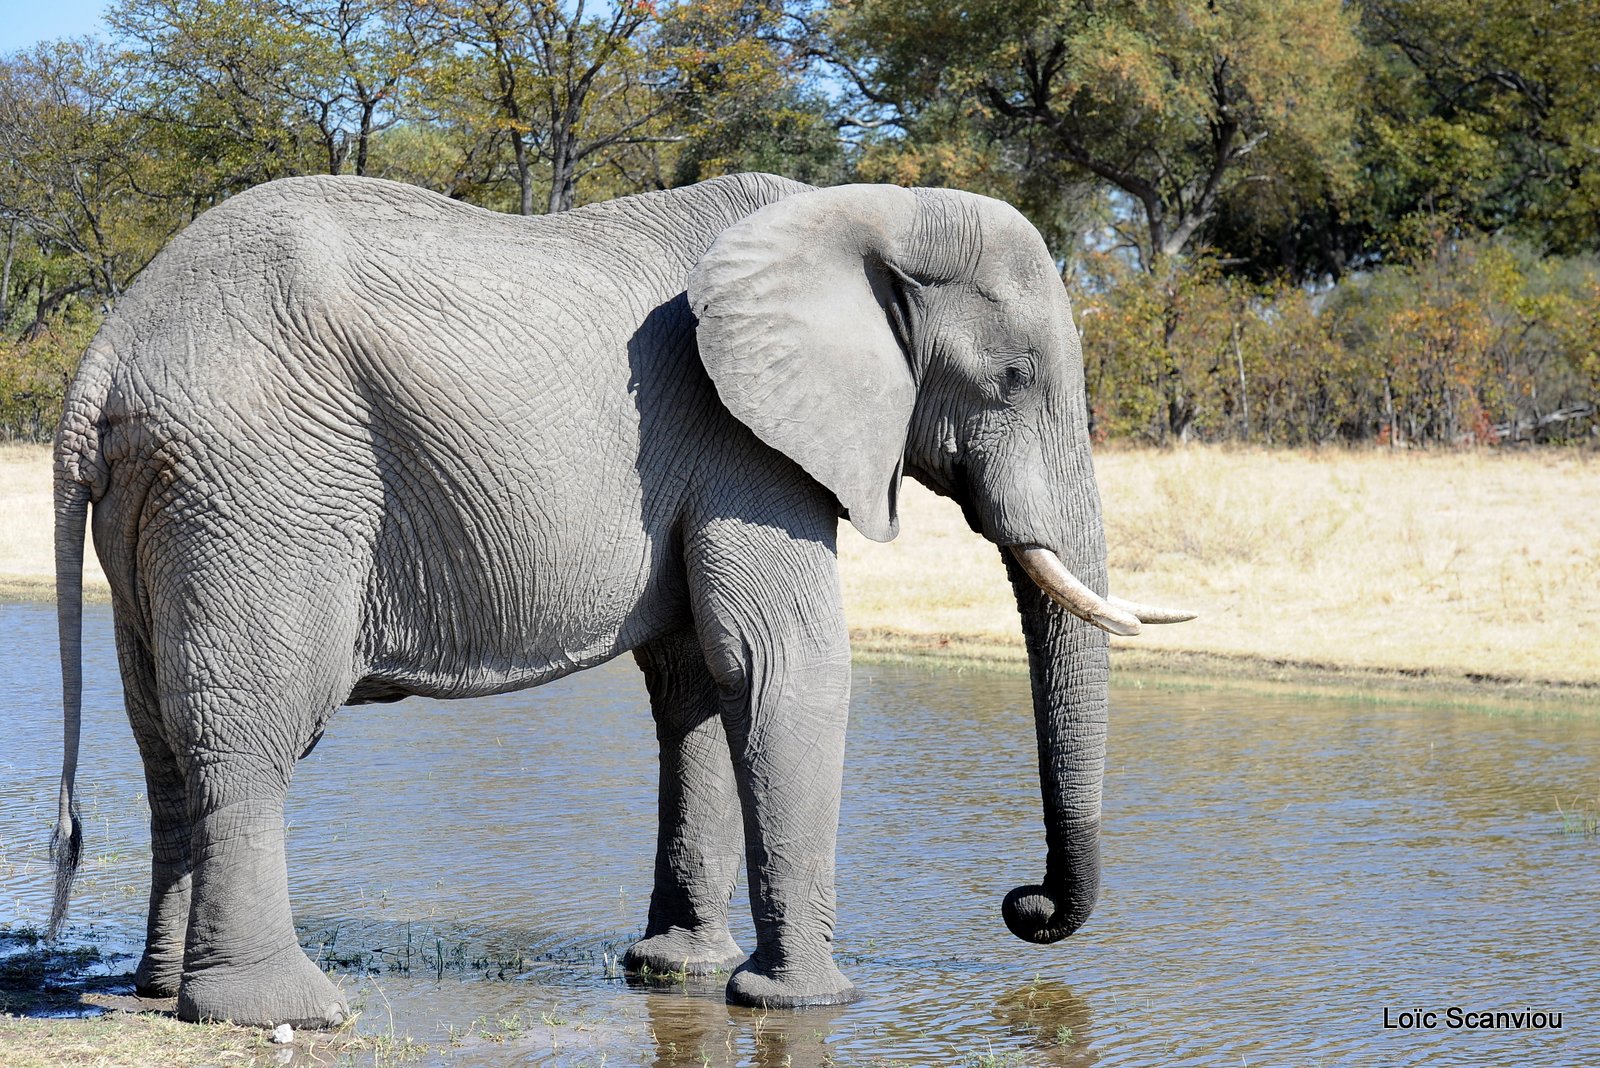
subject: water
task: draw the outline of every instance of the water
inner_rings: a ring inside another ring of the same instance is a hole
[[[1600,806],[1600,719],[1518,717],[1209,691],[1115,690],[1106,788],[1103,897],[1088,927],[1059,945],[1035,948],[1011,938],[998,917],[1003,893],[1042,874],[1043,842],[1025,678],[1004,673],[858,665],[839,848],[839,960],[865,998],[838,1010],[758,1013],[726,1006],[719,983],[641,987],[616,974],[614,958],[642,928],[653,860],[655,766],[651,728],[639,673],[627,659],[544,688],[472,702],[406,702],[344,710],[297,775],[289,803],[291,892],[307,946],[337,965],[366,1031],[428,1043],[421,1064],[953,1064],[1060,1065],[1600,1065],[1599,841],[1565,829],[1556,804]],[[52,608],[0,604],[0,922],[40,923],[48,910],[44,843],[52,820],[60,741]],[[89,857],[74,908],[75,934],[130,949],[142,934],[147,846],[142,776],[120,705],[106,610],[88,616],[86,723],[82,770]],[[1450,1008],[1562,1012],[1562,1030],[1453,1031],[1442,1014]],[[1437,1010],[1436,1029],[1385,1029],[1384,1011]],[[735,898],[735,937],[753,945],[741,887]]]

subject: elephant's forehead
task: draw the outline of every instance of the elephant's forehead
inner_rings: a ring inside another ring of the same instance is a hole
[[[974,281],[980,293],[989,300],[1002,305],[1036,301],[1042,295],[1061,288],[1061,282],[1042,240],[1034,229],[1023,221],[1023,226],[1003,225],[986,234]]]
[[[1036,351],[1054,349],[1045,336],[1049,334],[1048,313],[1037,299],[1002,299],[969,289],[965,300],[958,300],[942,314],[942,330],[948,342],[982,353]]]

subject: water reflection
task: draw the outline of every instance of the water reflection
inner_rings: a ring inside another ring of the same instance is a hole
[[[1094,1046],[1093,1013],[1088,1002],[1060,982],[1039,980],[1001,995],[995,1003],[994,1014],[1009,1032],[1031,1038],[1049,1056],[1037,1063],[1066,1068],[1079,1068],[1098,1063],[1099,1055]]]
[[[864,999],[823,1011],[754,1013],[724,1004],[719,983],[629,984],[615,964],[644,921],[654,849],[655,767],[650,724],[637,674],[626,661],[535,691],[472,702],[412,702],[342,711],[290,791],[292,897],[304,938],[364,1010],[360,1027],[428,1043],[422,1064],[867,1064],[1150,1065],[1154,1064],[1561,1065],[1600,1063],[1600,933],[1593,922],[1600,841],[1565,832],[1554,802],[1600,803],[1600,722],[1274,699],[1244,693],[1115,690],[1106,786],[1103,899],[1088,927],[1055,947],[1026,946],[1004,932],[998,902],[1013,885],[1040,877],[1044,849],[1025,679],[1009,675],[862,665],[856,673],[839,852],[838,958]],[[49,904],[45,853],[59,754],[53,615],[46,606],[0,606],[0,722],[0,922],[41,922]],[[89,848],[75,908],[75,928],[111,948],[132,948],[142,929],[148,851],[142,781],[116,689],[106,613],[90,613],[82,790]],[[1383,1007],[1447,1007],[1562,1010],[1564,1030],[1461,1034],[1383,1029]],[[753,946],[742,886],[734,898],[735,938]]]
[[[783,1068],[794,1065],[823,1065],[833,1057],[828,1041],[836,1022],[849,1008],[840,1006],[799,1011],[787,1010],[758,1011],[726,1005],[720,986],[716,988],[670,993],[652,991],[646,994],[646,1017],[653,1046],[653,1068],[679,1068],[690,1065],[747,1065],[753,1068]]]

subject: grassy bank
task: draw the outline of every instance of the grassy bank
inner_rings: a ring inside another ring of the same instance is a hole
[[[54,599],[52,475],[50,449],[44,446],[0,444],[0,597]],[[104,600],[109,596],[105,580],[91,547],[85,558],[85,592],[92,599]]]
[[[1113,641],[1116,668],[1300,680],[1479,688],[1554,694],[1600,686],[1600,644],[1591,639],[1600,620],[1600,542],[1594,534],[1600,458],[1578,452],[1490,452],[1414,453],[1193,448],[1167,451],[1105,448],[1095,460],[1105,511],[1113,590],[1130,599],[1187,606],[1201,613],[1199,620]],[[890,653],[939,650],[977,657],[1021,658],[1015,609],[996,550],[969,533],[956,508],[907,483],[900,540],[880,547],[844,528],[841,549],[850,620],[861,649]]]
[[[1224,448],[1158,450],[1105,448],[1096,455],[1115,591],[1132,599],[1192,607],[1200,619],[1113,642],[1118,670],[1544,694],[1600,692],[1600,645],[1591,638],[1600,622],[1600,540],[1593,535],[1596,504],[1600,499],[1600,457],[1580,452],[1500,452],[1276,451]],[[902,536],[890,545],[870,544],[845,525],[839,536],[847,610],[857,649],[869,655],[922,655],[1017,663],[1022,658],[1015,610],[996,550],[968,530],[957,509],[908,480],[902,498]],[[0,447],[0,596],[51,596],[49,459],[42,447]],[[104,580],[91,556],[86,587],[103,596]]]

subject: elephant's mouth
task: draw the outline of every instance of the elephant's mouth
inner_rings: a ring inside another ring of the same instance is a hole
[[[1137,604],[1114,596],[1102,598],[1074,575],[1053,551],[1037,544],[1013,544],[1006,547],[1033,582],[1054,601],[1074,615],[1110,633],[1125,636],[1138,635],[1143,623],[1157,624],[1182,622],[1195,618],[1195,612]]]

